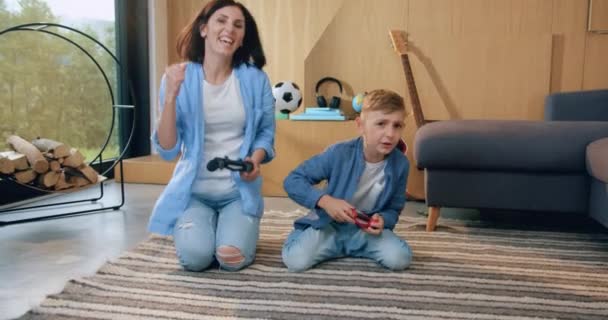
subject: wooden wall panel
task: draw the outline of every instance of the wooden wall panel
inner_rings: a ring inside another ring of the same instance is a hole
[[[583,89],[608,89],[608,34],[588,34],[586,47],[584,69]]]
[[[341,105],[348,111],[353,94],[375,88],[389,88],[407,97],[406,84],[399,59],[392,50],[387,32],[389,28],[402,29],[408,32],[412,46],[411,57],[424,109],[428,118],[444,119],[465,118],[540,119],[546,93],[608,87],[608,66],[604,57],[608,56],[608,36],[587,33],[587,11],[589,0],[242,0],[256,18],[268,60],[266,70],[273,83],[284,80],[293,80],[301,86],[307,107],[314,104],[314,83],[323,76],[333,76],[343,80],[346,91]],[[264,169],[266,180],[264,191],[273,194],[282,194],[282,178],[302,159],[317,152],[327,145],[356,134],[348,123],[309,123],[279,121],[277,129],[277,159]],[[167,1],[167,46],[169,61],[176,62],[175,41],[177,34],[207,0]],[[404,137],[411,147],[415,132],[413,117],[409,117]],[[416,169],[410,172],[410,182],[420,186],[422,178]],[[331,85],[322,93],[333,96],[337,93]],[[608,0],[592,0],[604,3]]]
[[[407,29],[413,42],[455,35],[489,36],[499,39],[504,35],[514,34],[527,36],[553,34],[551,81],[550,92],[579,90],[585,88],[602,86],[600,70],[592,68],[594,57],[605,52],[601,37],[594,38],[586,32],[588,0],[414,0],[407,1],[326,0],[245,0],[244,4],[248,6],[257,19],[268,58],[267,71],[274,83],[283,80],[294,80],[304,89],[305,104],[314,104],[312,84],[319,75],[336,69],[341,77],[354,79],[347,97],[369,83],[375,83],[379,86],[403,87],[405,81],[396,74],[391,78],[379,77],[372,72],[369,79],[359,80],[356,74],[361,73],[350,65],[381,65],[377,70],[399,68],[398,61],[386,57],[384,42],[383,25]],[[168,54],[170,63],[177,61],[174,47],[176,35],[206,1],[181,0],[168,3]],[[602,22],[602,5],[608,0],[593,0],[595,5],[594,15]],[[372,34],[380,36],[369,41]],[[585,69],[589,72],[583,80]],[[351,51],[357,46],[356,55]],[[590,46],[585,52],[586,42]],[[366,43],[362,48],[358,43]],[[518,117],[518,113],[508,117]],[[428,91],[434,88],[421,88]],[[585,62],[586,57],[593,60]]]
[[[492,34],[498,37],[507,34],[551,33],[551,16],[546,14],[551,11],[553,0],[416,0],[410,0],[409,23],[408,29],[411,34],[420,37],[430,37],[434,34],[449,34],[453,35],[466,34]]]
[[[589,30],[593,32],[597,32],[608,33],[608,0],[590,0],[590,5],[589,20],[588,24]]]
[[[241,1],[250,11],[256,20],[267,59],[267,65],[265,69],[273,83],[285,80],[290,80],[302,85],[304,81],[304,59],[334,17],[336,12],[343,5],[343,0],[246,0]],[[177,2],[171,2],[169,9],[169,23],[168,38],[170,63],[178,62],[175,46],[177,36],[182,29],[208,1],[181,0]]]
[[[349,115],[355,114],[351,107],[353,94],[380,88],[391,89],[406,97],[406,83],[399,58],[392,48],[388,33],[388,29],[407,29],[408,2],[400,0],[350,0],[347,5],[342,6],[306,59],[305,66],[304,103],[307,107],[316,105],[315,92],[315,85],[319,79],[329,76],[339,79],[344,87],[341,104],[342,111]],[[408,188],[413,194],[423,195],[423,175],[412,164]],[[323,86],[320,91],[326,98],[339,95],[339,91],[334,84]],[[409,145],[413,145],[414,130],[407,130],[408,134],[403,137]],[[413,118],[407,121],[408,128],[414,125]],[[410,153],[409,158],[413,162],[413,157]]]
[[[256,20],[263,44],[268,63],[265,69],[273,83],[286,80],[294,81],[302,87],[304,83],[304,60],[343,4],[343,0],[246,0],[242,3],[249,9]]]
[[[176,51],[176,40],[178,35],[181,31],[195,16],[199,11],[209,0],[186,0],[172,1],[170,0],[168,6],[168,23],[168,29],[167,33],[168,39],[168,49],[169,63],[172,64],[180,61]]]
[[[345,93],[341,104],[345,111],[349,109],[353,94],[377,88],[393,89],[401,94],[405,94],[405,80],[400,67],[400,61],[392,49],[388,32],[389,28],[405,29],[407,24],[407,2],[400,0],[379,0],[375,1],[359,0],[350,0],[347,5],[342,7],[315,46],[305,60],[305,84],[304,100],[307,105],[315,105],[315,85],[319,79],[329,76],[339,79],[345,87]],[[329,85],[323,87],[321,92],[326,96],[340,95],[338,89]]]
[[[418,83],[425,116],[432,119],[465,119],[476,118],[537,119],[542,118],[542,100],[549,91],[548,81],[551,65],[546,63],[551,57],[550,37],[552,25],[551,13],[553,0],[518,0],[514,1],[492,0],[410,0],[408,33],[414,55],[414,73]]]
[[[584,67],[583,89],[604,89],[608,88],[608,63],[606,57],[608,57],[608,0],[590,0],[590,8],[588,25],[590,32],[587,34]]]
[[[553,7],[553,19],[552,26],[553,40],[552,59],[551,82],[551,92],[575,91],[582,89],[583,75],[583,68],[581,67],[584,63],[587,16],[588,0],[555,0]]]
[[[412,61],[415,76],[425,117],[436,120],[459,119],[542,119],[543,99],[549,92],[550,78],[551,34],[530,36],[516,35],[503,35],[499,39],[488,35],[482,36],[469,36],[465,35],[440,37],[436,35],[432,38],[412,39],[415,44],[412,48],[415,57]]]

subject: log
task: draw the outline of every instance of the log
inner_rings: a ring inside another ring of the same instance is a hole
[[[6,151],[4,152],[0,152],[0,157],[8,158],[14,165],[15,166],[15,170],[25,170],[29,168],[29,165],[25,156],[25,155],[18,153],[14,151]]]
[[[7,174],[11,174],[15,171],[15,167],[14,163],[9,160],[8,158],[0,156],[0,173]]]
[[[28,170],[20,171],[15,173],[15,179],[19,182],[24,184],[29,183],[35,179],[36,179],[37,173],[32,169],[26,169]]]
[[[49,165],[47,161],[42,154],[34,145],[20,137],[15,135],[13,135],[8,137],[7,141],[11,146],[14,150],[25,155],[31,167],[38,173],[44,173],[49,170]]]
[[[65,167],[64,166],[63,171],[65,174],[67,181],[70,181],[70,178],[75,177],[80,177],[86,179],[85,175],[79,170],[75,168],[67,167]]]
[[[89,184],[89,182],[86,178],[77,176],[70,176],[67,181],[75,187],[81,187]]]
[[[51,160],[53,161],[49,161],[49,163],[50,171],[57,172],[59,172],[61,169],[61,164],[56,160]]]
[[[63,170],[65,174],[68,181],[72,178],[76,178],[77,177],[82,178],[88,181],[88,182],[95,183],[99,181],[99,174],[91,167],[85,164],[78,168],[63,167]]]
[[[32,141],[32,143],[39,151],[44,152],[52,153],[55,159],[56,158],[66,157],[70,155],[70,147],[60,142],[55,141],[50,139],[41,138],[37,138]]]
[[[59,159],[61,159],[63,158],[55,159],[53,154],[49,152],[43,152],[43,156],[46,158],[49,163],[49,170],[52,171],[58,171],[61,169],[61,165],[59,161]]]
[[[94,169],[89,166],[85,164],[76,169],[79,171],[84,175],[84,177],[92,183],[96,183],[98,179],[98,174]]]
[[[73,148],[70,151],[70,155],[63,160],[63,166],[68,167],[77,168],[81,166],[84,162],[85,158],[77,149]]]
[[[62,190],[67,189],[73,187],[73,185],[72,184],[67,182],[65,173],[60,171],[58,180],[54,187],[55,190]]]
[[[38,176],[38,183],[40,186],[44,186],[46,188],[50,188],[54,186],[58,181],[60,174],[60,173],[52,171],[50,171],[45,173]]]

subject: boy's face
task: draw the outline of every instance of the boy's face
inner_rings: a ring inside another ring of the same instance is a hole
[[[398,111],[387,113],[380,111],[367,111],[355,120],[360,133],[364,140],[364,150],[366,161],[371,162],[378,162],[383,160],[396,146],[401,137],[404,126],[404,121],[405,115],[403,111]]]

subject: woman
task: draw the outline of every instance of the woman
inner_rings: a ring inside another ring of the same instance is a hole
[[[148,228],[152,232],[173,236],[179,261],[186,270],[199,271],[206,269],[216,260],[223,269],[235,271],[251,264],[254,259],[260,220],[263,213],[263,201],[261,190],[260,164],[270,162],[274,156],[274,102],[268,77],[261,69],[266,63],[256,24],[249,11],[241,4],[232,0],[210,1],[180,34],[177,45],[178,53],[186,62],[168,67],[161,83],[160,94],[160,119],[152,138],[153,143],[161,156],[167,161],[181,154],[172,178],[156,203]],[[224,157],[245,159],[253,164],[252,172],[234,172],[226,170],[208,171],[206,164],[214,157]]]

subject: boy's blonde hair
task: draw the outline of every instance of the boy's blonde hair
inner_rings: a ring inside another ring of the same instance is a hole
[[[377,89],[370,92],[366,93],[363,102],[361,110],[361,115],[369,111],[381,111],[384,113],[390,113],[398,111],[402,111],[406,117],[408,115],[408,111],[406,109],[403,97],[393,91],[381,89]]]

